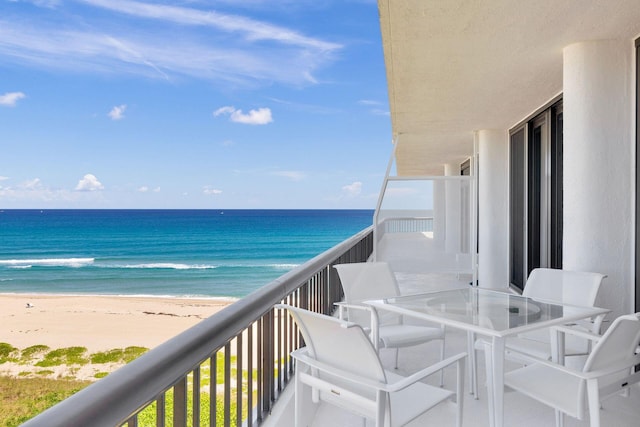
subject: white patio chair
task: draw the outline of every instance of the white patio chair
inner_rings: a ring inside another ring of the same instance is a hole
[[[306,346],[291,353],[296,362],[295,389],[295,427],[302,426],[304,386],[310,387],[313,403],[323,402],[340,407],[367,419],[374,419],[376,427],[402,426],[444,401],[455,398],[456,406],[456,426],[461,427],[462,421],[465,353],[458,354],[406,377],[384,370],[378,355],[367,335],[359,325],[286,305],[279,305],[275,307],[288,310],[298,326]],[[423,379],[453,364],[457,365],[456,392],[422,383]]]
[[[543,268],[538,268],[531,271],[522,294],[526,297],[552,302],[556,302],[578,306],[593,307],[595,303],[602,281],[606,276],[599,273],[570,271],[566,270]],[[505,348],[506,352],[505,357],[512,360],[519,360],[519,354],[524,353],[538,358],[551,360],[553,356],[558,354],[557,342],[551,339],[552,335],[550,329],[546,328],[521,334],[517,336],[506,340]],[[589,354],[591,347],[591,342],[583,338],[574,336],[567,336],[563,352],[564,356],[576,356]],[[470,348],[471,384],[473,393],[477,398],[477,350],[484,351],[485,338],[480,338],[475,343],[474,352]],[[600,334],[601,325],[604,315],[596,318],[577,322],[572,325],[576,329],[596,334]]]
[[[567,333],[577,334],[583,338],[593,339],[597,342],[589,356],[582,371],[577,371],[543,359],[535,359],[523,354],[530,361],[528,365],[505,374],[505,385],[563,413],[556,418],[556,425],[560,427],[563,423],[563,414],[582,420],[585,414],[585,402],[588,401],[589,414],[591,427],[600,427],[600,405],[604,398],[628,392],[629,386],[640,381],[640,372],[634,372],[634,366],[640,364],[640,356],[637,351],[640,340],[640,313],[618,317],[604,335],[600,336],[568,328],[562,329]]]
[[[376,349],[383,348],[391,348],[395,350],[394,367],[398,368],[398,349],[402,347],[414,346],[434,340],[441,340],[440,359],[444,359],[444,345],[445,337],[444,326],[430,326],[407,324],[401,315],[378,312],[370,306],[361,304],[362,301],[399,296],[400,292],[395,276],[386,262],[365,262],[361,263],[338,264],[334,266],[338,273],[345,297],[344,303],[337,303],[339,307],[340,318],[355,322],[371,333],[371,338]],[[440,383],[443,385],[443,376]]]

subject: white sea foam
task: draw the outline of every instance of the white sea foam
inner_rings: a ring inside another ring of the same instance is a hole
[[[215,269],[217,266],[209,265],[193,265],[178,263],[146,263],[142,264],[124,265],[117,268],[143,269],[175,269],[179,270],[200,269]],[[108,267],[113,267],[112,265]]]
[[[4,266],[16,268],[29,268],[33,266],[57,266],[80,267],[94,263],[94,258],[49,258],[45,259],[18,259],[0,260],[0,266]]]
[[[267,266],[277,269],[286,270],[289,270],[297,267],[301,264],[272,264]]]

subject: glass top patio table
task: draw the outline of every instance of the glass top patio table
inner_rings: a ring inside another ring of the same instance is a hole
[[[610,310],[594,307],[581,307],[529,298],[514,294],[475,287],[461,289],[447,290],[368,301],[364,302],[375,308],[437,323],[467,331],[468,337],[469,352],[473,351],[474,333],[491,337],[487,350],[487,385],[492,399],[488,399],[490,419],[490,426],[495,427],[504,427],[504,355],[506,338],[526,331],[561,325],[607,313]],[[555,330],[559,351],[562,352],[564,337],[563,332]]]
[[[536,329],[562,324],[606,313],[608,310],[595,307],[581,307],[528,298],[520,295],[474,287],[460,289],[448,290],[366,301],[370,306],[427,320],[488,336],[505,337]]]

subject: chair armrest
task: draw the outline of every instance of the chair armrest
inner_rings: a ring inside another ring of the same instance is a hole
[[[353,383],[367,386],[377,390],[384,390],[387,385],[383,383],[358,375],[354,374],[351,372],[320,362],[313,358],[308,356],[306,346],[292,352],[291,355],[295,360],[315,369],[325,372],[331,375]]]
[[[371,339],[377,351],[378,349],[378,342],[379,338],[378,334],[379,320],[378,314],[375,308],[371,306],[364,304],[351,303],[343,302],[335,302],[334,305],[338,306],[339,310],[339,318],[342,320],[350,320],[345,318],[344,309],[352,309],[366,311],[370,312],[370,323],[368,327],[363,325],[361,325],[365,331],[372,333]]]
[[[453,364],[467,357],[467,352],[462,352],[423,369],[409,376],[390,384],[387,384],[384,390],[390,392],[395,392],[403,389]]]
[[[346,308],[351,309],[355,309],[373,312],[374,311],[373,307],[363,304],[358,304],[343,302],[334,302],[334,305],[339,307],[337,308],[341,309]]]
[[[562,325],[558,326],[551,327],[560,332],[571,335],[586,339],[595,342],[599,341],[603,336],[575,328],[571,325]]]
[[[360,376],[333,366],[327,365],[308,356],[306,347],[294,351],[290,354],[295,360],[315,369],[325,372],[331,375],[353,383],[370,387],[377,390],[393,393],[408,387],[424,378],[435,373],[448,366],[460,361],[466,357],[467,353],[460,353],[419,371],[412,375],[403,378],[391,384],[384,383]],[[459,363],[459,367],[464,367],[464,364]]]
[[[585,380],[597,378],[615,373],[634,366],[640,364],[640,354],[637,354],[622,361],[608,366],[604,369],[586,372],[580,371],[546,360],[538,358],[516,350],[510,350],[515,353],[516,353],[524,359],[529,362],[540,364]]]
[[[590,318],[579,320],[562,326],[582,328],[582,330],[586,330],[598,335],[601,330],[603,321],[608,313],[603,313]]]

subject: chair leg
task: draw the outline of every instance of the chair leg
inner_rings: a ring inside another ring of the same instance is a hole
[[[297,427],[302,426],[302,401],[303,385],[300,379],[300,374],[298,371],[295,375],[294,386],[294,426]]]
[[[395,347],[397,348],[394,348],[395,353],[394,360],[394,369],[398,369],[399,353],[399,348]]]
[[[441,341],[440,356],[440,361],[444,360],[445,358],[445,340],[444,335]],[[443,368],[440,372],[440,387],[444,387],[444,370]]]
[[[488,399],[489,415],[490,421],[489,425],[492,426],[496,425],[495,415],[494,398],[493,366],[492,355],[492,351],[491,344],[485,341],[484,345],[485,367],[486,373],[487,391]]]
[[[564,427],[564,414],[562,411],[556,410],[555,409],[556,427]]]
[[[464,392],[464,370],[465,364],[463,360],[458,360],[457,364],[456,391],[456,402],[457,406],[456,417],[456,427],[462,427],[463,412]]]
[[[472,331],[467,333],[468,362],[469,366],[468,365],[469,378],[470,394],[472,394],[477,401],[478,397],[477,374],[477,353],[475,349],[475,335]]]
[[[590,417],[590,427],[600,427],[600,402],[598,384],[597,380],[587,380],[587,392],[589,409]]]
[[[376,412],[375,427],[384,427],[385,423],[386,409],[388,394],[380,390],[376,391],[376,401],[377,405]]]

